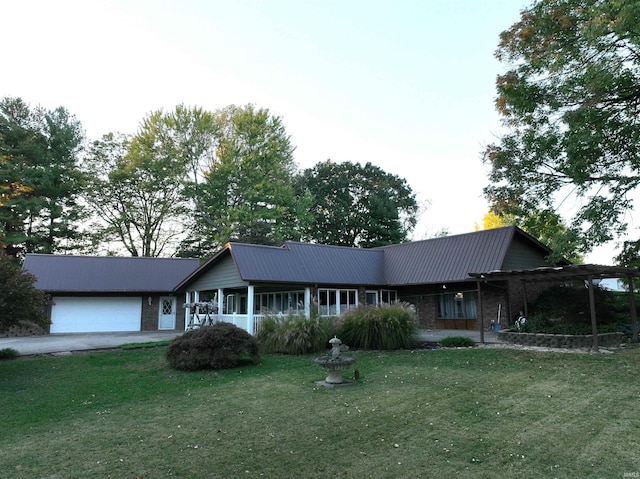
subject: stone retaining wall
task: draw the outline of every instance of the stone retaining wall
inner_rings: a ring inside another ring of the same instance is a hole
[[[34,324],[26,324],[28,325],[16,326],[12,326],[8,329],[4,331],[0,332],[0,338],[15,337],[19,337],[40,335],[44,335],[49,334],[49,332],[38,326]]]
[[[498,340],[508,343],[529,346],[572,349],[589,348],[592,346],[593,339],[592,335],[567,335],[555,334],[533,333],[523,333],[507,330],[498,332]],[[623,341],[624,334],[620,332],[610,333],[598,334],[598,346],[605,347],[619,347]]]

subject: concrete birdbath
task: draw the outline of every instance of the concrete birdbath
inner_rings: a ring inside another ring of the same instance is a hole
[[[341,344],[343,342],[335,336],[328,342],[331,344],[332,348],[330,355],[319,357],[315,359],[315,363],[321,367],[324,368],[328,375],[324,381],[317,382],[318,384],[328,386],[354,384],[354,383],[345,381],[342,375],[341,371],[355,363],[356,359],[352,357],[347,357],[341,356],[341,352],[349,348]]]

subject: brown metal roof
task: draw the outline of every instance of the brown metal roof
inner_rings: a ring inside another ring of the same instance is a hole
[[[27,254],[23,268],[37,277],[36,288],[49,292],[108,293],[143,292],[171,292],[177,283],[190,274],[199,266],[199,259],[132,257],[52,255],[42,254]]]
[[[521,240],[538,252],[539,258],[543,258],[551,252],[548,248],[516,227],[506,227],[495,229],[371,249],[365,249],[294,242],[288,242],[282,247],[265,246],[239,243],[230,243],[200,268],[175,288],[180,290],[214,266],[223,258],[231,255],[243,280],[250,282],[273,282],[336,285],[366,285],[395,286],[472,280],[469,271],[488,271],[501,269],[514,238]]]
[[[223,258],[231,255],[243,280],[251,282],[279,282],[309,284],[342,285],[384,285],[385,281],[383,272],[384,252],[380,250],[344,247],[294,242],[287,242],[281,247],[236,243],[229,243],[206,263],[177,286],[175,290],[181,290],[183,286],[203,275]]]
[[[503,227],[458,235],[444,237],[409,243],[383,247],[385,254],[385,269],[386,279],[389,284],[396,285],[422,284],[446,282],[469,281],[469,271],[485,271],[498,270],[502,268],[510,246],[515,236],[519,236],[534,247],[539,249],[541,258],[546,256],[552,251],[516,227]]]

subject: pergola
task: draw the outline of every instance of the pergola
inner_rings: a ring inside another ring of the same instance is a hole
[[[524,294],[524,315],[528,316],[526,292],[526,284],[536,282],[550,282],[585,281],[589,291],[590,315],[593,336],[592,351],[598,352],[597,320],[595,307],[594,280],[596,285],[603,279],[626,279],[628,284],[628,295],[633,338],[634,342],[638,340],[638,324],[634,294],[633,278],[640,278],[640,272],[639,268],[633,268],[587,264],[569,265],[550,267],[542,267],[533,269],[504,271],[502,270],[478,273],[468,273],[472,277],[478,278],[478,292],[480,293],[482,283],[518,279],[522,281]],[[482,317],[482,297],[479,293],[480,322],[481,342],[484,342],[484,321]]]

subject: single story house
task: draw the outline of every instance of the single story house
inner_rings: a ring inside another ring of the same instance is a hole
[[[321,315],[339,315],[346,310],[360,304],[379,304],[402,300],[415,305],[421,328],[464,329],[489,329],[492,322],[512,323],[524,306],[525,292],[521,282],[510,281],[508,277],[489,282],[472,273],[519,270],[553,266],[546,260],[552,250],[519,228],[512,226],[369,249],[289,242],[279,247],[237,243],[229,243],[209,260],[182,280],[173,291],[177,295],[185,295],[188,306],[185,321],[187,329],[210,319],[232,322],[252,333],[256,331],[264,314],[286,314],[293,310],[309,316],[313,307]],[[528,290],[529,300],[535,296],[535,291]]]
[[[321,316],[336,316],[357,305],[376,305],[400,300],[414,304],[421,329],[480,329],[481,335],[494,324],[511,325],[520,314],[527,311],[527,303],[550,285],[559,282],[584,282],[588,287],[594,338],[597,330],[593,294],[594,283],[603,279],[622,278],[629,283],[640,276],[639,269],[593,265],[573,265],[566,261],[551,266],[547,260],[551,252],[549,248],[519,228],[511,226],[369,249],[289,242],[278,247],[230,242],[203,265],[196,259],[132,257],[94,257],[27,254],[23,268],[37,277],[36,287],[48,293],[52,300],[49,312],[51,333],[167,330],[187,330],[211,321],[228,321],[254,334],[265,314],[284,314],[298,312],[310,318],[312,311]],[[629,299],[632,322],[636,321],[633,289],[629,289]]]
[[[173,292],[176,285],[199,267],[199,259],[152,258],[144,257],[105,257],[37,254],[27,254],[22,268],[37,276],[35,287],[49,294],[52,300],[48,313],[51,322],[50,333],[107,332],[163,330],[185,330],[184,296]]]

